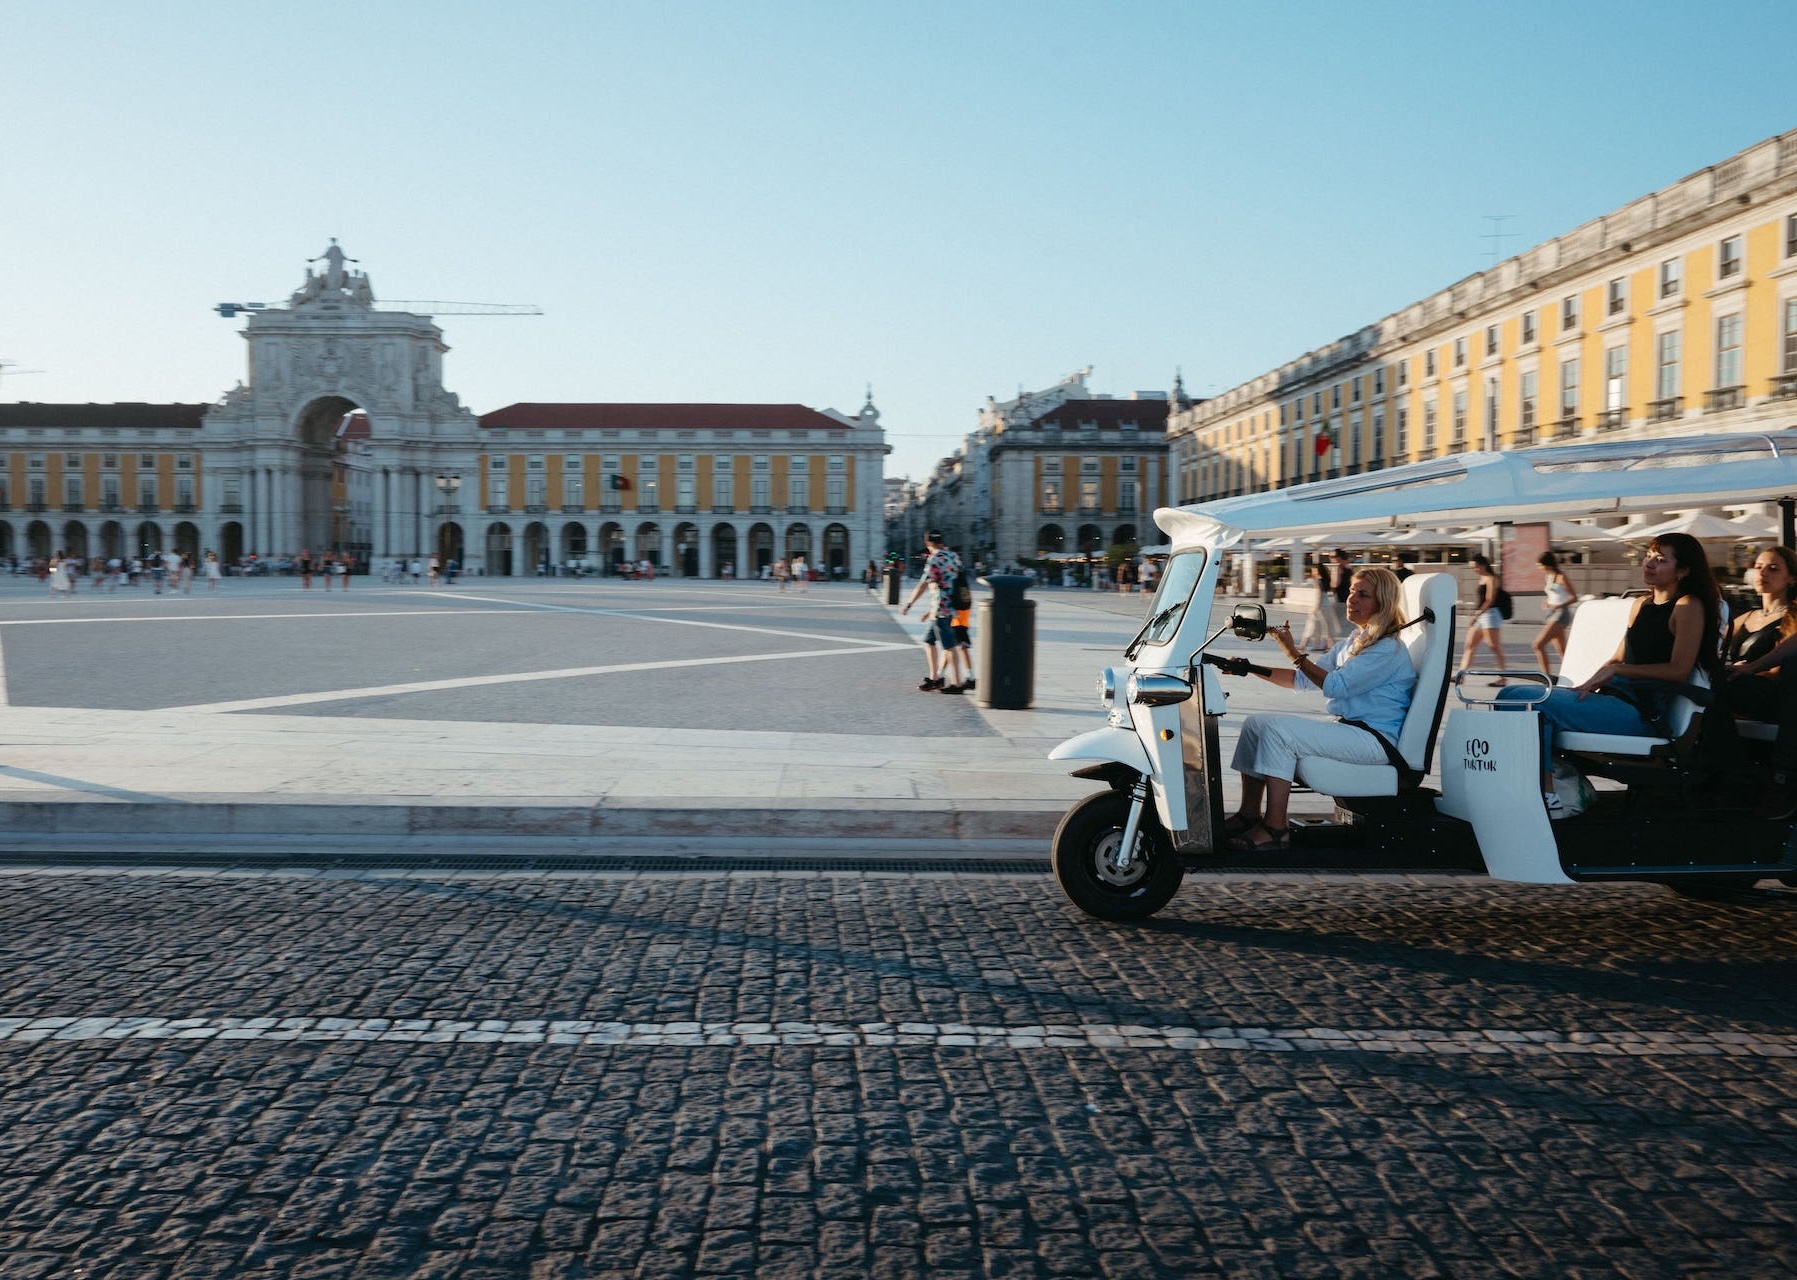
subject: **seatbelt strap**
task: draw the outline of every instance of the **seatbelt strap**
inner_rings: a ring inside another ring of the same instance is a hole
[[[1424,776],[1422,772],[1410,766],[1395,746],[1384,734],[1362,721],[1341,718],[1339,723],[1367,731],[1379,742],[1389,761],[1399,775],[1400,787],[1405,790],[1420,785]]]

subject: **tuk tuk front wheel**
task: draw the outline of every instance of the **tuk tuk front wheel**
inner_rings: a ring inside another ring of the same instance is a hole
[[[1128,792],[1111,790],[1091,795],[1074,806],[1063,818],[1053,838],[1052,864],[1058,883],[1071,901],[1088,914],[1104,920],[1121,921],[1148,918],[1168,903],[1180,886],[1183,870],[1150,805],[1142,819],[1133,856],[1120,866],[1114,865],[1132,802]]]

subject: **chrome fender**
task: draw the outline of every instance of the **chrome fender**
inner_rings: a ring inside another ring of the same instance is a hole
[[[1049,760],[1093,760],[1119,763],[1153,779],[1153,766],[1140,739],[1134,731],[1115,727],[1107,727],[1078,735],[1058,745],[1048,755]]]

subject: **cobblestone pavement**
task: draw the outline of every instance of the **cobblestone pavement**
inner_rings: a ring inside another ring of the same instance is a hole
[[[1797,1269],[1797,936],[1784,903],[1705,905],[1642,885],[1565,891],[1464,881],[1194,880],[1152,924],[1121,929],[1086,921],[1040,876],[220,874],[88,872],[0,874],[0,1277],[649,1276],[1787,1276]]]

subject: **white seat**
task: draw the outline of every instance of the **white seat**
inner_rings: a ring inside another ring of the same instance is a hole
[[[1635,603],[1636,597],[1608,597],[1584,602],[1576,610],[1566,643],[1566,650],[1557,683],[1568,688],[1582,682],[1615,657],[1622,644]],[[1556,749],[1574,752],[1647,757],[1655,749],[1684,734],[1699,708],[1688,697],[1678,696],[1669,701],[1664,718],[1672,736],[1612,735],[1579,731],[1557,731],[1554,737]],[[1708,676],[1700,669],[1692,671],[1691,684],[1708,688]]]
[[[1412,701],[1395,744],[1401,757],[1420,774],[1428,772],[1447,688],[1450,656],[1452,652],[1457,582],[1450,573],[1414,574],[1403,583],[1402,616],[1415,620],[1431,609],[1435,621],[1418,622],[1399,634],[1418,677]],[[1323,757],[1302,757],[1297,764],[1295,781],[1317,792],[1338,797],[1396,796],[1400,789],[1399,771],[1391,765],[1351,764]]]

